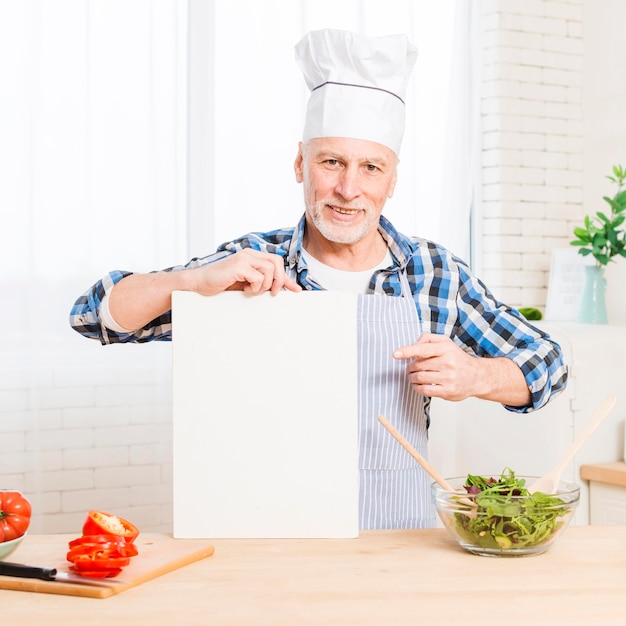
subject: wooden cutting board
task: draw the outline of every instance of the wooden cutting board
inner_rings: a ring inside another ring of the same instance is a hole
[[[5,589],[98,598],[106,598],[125,591],[174,570],[210,556],[214,553],[214,546],[206,540],[184,539],[174,539],[170,536],[159,534],[142,534],[135,540],[139,552],[116,578],[129,584],[106,582],[101,587],[67,582],[45,581],[34,579],[0,576],[0,589]],[[66,561],[65,557],[68,550],[68,542],[77,537],[72,535],[28,535],[17,549],[5,560],[18,563],[57,568],[57,572],[69,572],[70,563]]]

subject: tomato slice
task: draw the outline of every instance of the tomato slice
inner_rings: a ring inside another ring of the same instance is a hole
[[[68,543],[70,549],[67,555],[68,560],[72,560],[72,557],[82,555],[88,555],[92,558],[98,558],[98,555],[112,555],[120,557],[132,557],[138,555],[138,549],[134,543],[127,543],[123,538],[113,537],[113,541],[108,541],[104,539],[96,541],[89,540],[88,538],[82,537]],[[109,536],[98,536],[104,538]]]
[[[129,558],[134,555],[115,549],[115,548],[110,549],[90,548],[80,546],[69,551],[66,556],[68,561],[73,562],[80,560],[89,560],[93,561],[100,560],[105,560],[115,558]]]
[[[72,548],[67,554],[78,556],[84,555],[94,559],[101,558],[117,557],[121,558],[132,557],[138,554],[137,548],[132,544],[128,544],[125,546],[120,546],[116,544],[99,544],[95,545],[85,545]]]
[[[79,548],[95,550],[101,549],[106,550],[116,549],[122,551],[128,546],[134,546],[134,543],[126,543],[126,540],[122,537],[115,537],[112,535],[99,535],[100,538],[96,540],[84,537],[80,537],[69,542],[70,551]]]
[[[131,544],[139,534],[139,530],[131,523],[121,517],[100,511],[89,511],[82,530],[82,535],[89,535],[110,534],[122,537]]]
[[[83,576],[97,578],[104,578],[115,577],[122,571],[121,568],[116,569],[102,570],[80,570],[71,565],[69,569]]]
[[[126,566],[130,563],[130,557],[105,557],[93,559],[88,556],[83,555],[77,557],[72,560],[75,568],[80,571],[82,570],[89,571],[99,571],[116,569],[120,569]]]
[[[79,545],[90,544],[102,544],[107,543],[123,545],[127,542],[124,538],[117,535],[103,534],[96,535],[84,535],[69,542],[69,547],[72,548]]]

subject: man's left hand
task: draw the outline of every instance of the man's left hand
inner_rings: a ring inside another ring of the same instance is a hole
[[[397,359],[410,359],[407,364],[407,374],[411,383],[416,391],[426,396],[443,398],[449,400],[458,401],[475,394],[475,383],[474,379],[477,374],[476,358],[466,353],[447,336],[431,334],[423,334],[415,343],[395,350],[393,356]]]
[[[459,401],[469,397],[477,397],[494,401],[513,406],[527,406],[531,400],[530,392],[522,372],[515,362],[506,357],[482,358],[467,354],[447,336],[432,334],[422,334],[415,343],[394,350],[393,358],[407,360],[407,376],[416,391],[426,396],[437,397],[452,401]]]

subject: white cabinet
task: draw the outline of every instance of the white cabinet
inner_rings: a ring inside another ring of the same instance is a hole
[[[624,363],[626,352],[626,325],[602,325],[555,322],[536,322],[537,326],[547,331],[562,347],[570,372],[569,385],[561,395],[539,411],[526,414],[511,413],[495,403],[474,399],[453,403],[435,399],[431,410],[430,461],[445,476],[460,476],[470,473],[494,474],[509,466],[519,475],[541,475],[557,463],[602,400],[609,395],[617,396],[616,408],[576,456],[564,472],[563,478],[581,484],[581,500],[574,523],[589,524],[589,486],[580,476],[580,467],[585,464],[604,463],[624,460],[624,422],[626,414],[626,370]]]
[[[585,465],[581,467],[581,477],[589,482],[590,502],[590,523],[595,525],[618,524],[626,524],[626,463],[622,462],[595,465]]]

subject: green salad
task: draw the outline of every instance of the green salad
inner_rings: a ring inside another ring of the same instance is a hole
[[[456,512],[454,515],[457,532],[464,541],[482,547],[502,550],[528,548],[540,545],[548,541],[564,522],[561,518],[569,512],[563,500],[557,497],[538,492],[530,494],[523,478],[517,478],[512,470],[506,468],[499,478],[468,475],[465,484],[465,489],[476,505],[476,509],[468,509],[468,514]]]

